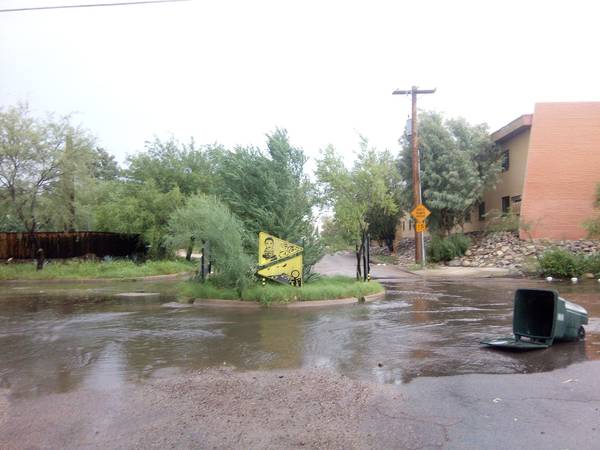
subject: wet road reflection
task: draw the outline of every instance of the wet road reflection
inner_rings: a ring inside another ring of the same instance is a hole
[[[26,397],[66,391],[88,386],[100,389],[117,389],[128,382],[190,369],[229,365],[242,369],[267,369],[309,367],[333,368],[347,375],[387,383],[405,383],[417,377],[478,373],[522,373],[548,371],[581,361],[600,358],[600,285],[590,282],[577,285],[555,284],[561,295],[587,308],[590,315],[586,342],[557,344],[546,350],[524,353],[504,353],[479,347],[482,337],[511,335],[512,297],[516,287],[545,287],[546,283],[523,280],[483,280],[471,283],[413,282],[387,282],[387,300],[371,304],[309,310],[244,310],[183,307],[174,303],[175,285],[171,283],[143,283],[104,285],[37,285],[30,287],[4,285],[0,287],[0,388],[9,389],[11,397]],[[117,296],[123,292],[154,293],[129,297]]]

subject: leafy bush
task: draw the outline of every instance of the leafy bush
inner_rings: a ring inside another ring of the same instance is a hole
[[[596,276],[600,276],[600,253],[597,253],[587,258],[586,263],[586,272],[592,273]]]
[[[587,271],[588,261],[584,256],[575,254],[575,253],[560,249],[553,249],[545,252],[539,259],[540,271],[542,276],[551,276],[559,278],[563,278],[580,277],[583,273]]]
[[[456,250],[458,256],[463,256],[464,254],[471,244],[471,239],[466,236],[462,234],[454,234],[447,238],[454,246]]]
[[[427,248],[427,255],[430,262],[438,262],[449,261],[457,257],[463,256],[470,245],[471,241],[467,236],[460,234],[456,234],[445,238],[438,236],[433,236]]]
[[[173,215],[169,223],[169,229],[170,233],[168,241],[172,248],[184,248],[188,246],[192,235],[199,246],[202,241],[210,241],[211,257],[214,261],[215,273],[211,280],[218,286],[235,288],[241,291],[246,287],[251,275],[253,266],[251,257],[244,252],[245,231],[241,222],[228,208],[215,197],[202,194],[190,198],[185,207],[178,209]]]
[[[502,232],[513,232],[518,231],[519,227],[519,217],[511,211],[504,214],[496,210],[494,210],[489,212],[486,216],[488,218],[488,222],[484,229],[487,233]]]

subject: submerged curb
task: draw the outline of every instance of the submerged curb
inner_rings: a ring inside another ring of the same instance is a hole
[[[360,299],[356,297],[350,297],[348,298],[324,300],[304,301],[300,301],[282,304],[273,304],[268,306],[274,308],[296,308],[325,307],[361,303]],[[221,307],[245,308],[258,309],[268,307],[260,304],[257,300],[247,301],[217,299],[196,299],[192,302],[194,306]],[[371,302],[383,299],[385,296],[385,291],[365,296],[364,297],[364,302]]]
[[[142,277],[108,278],[65,278],[43,279],[22,279],[0,280],[0,285],[5,284],[21,284],[39,282],[56,284],[65,283],[84,283],[107,282],[119,282],[142,281],[151,281],[174,280],[183,279],[194,274],[194,272],[182,272],[178,273],[159,275],[154,275]]]

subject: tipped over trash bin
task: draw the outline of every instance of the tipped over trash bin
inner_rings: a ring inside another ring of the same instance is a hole
[[[526,350],[547,348],[555,341],[570,341],[583,339],[586,335],[583,325],[588,324],[588,313],[584,308],[560,297],[557,291],[541,289],[518,289],[515,294],[513,312],[513,330],[514,336],[503,338],[492,338],[481,341],[482,344],[497,348],[517,350]]]

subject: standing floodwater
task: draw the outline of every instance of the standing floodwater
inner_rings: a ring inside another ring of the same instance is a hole
[[[459,283],[423,282],[419,280],[408,282],[389,281],[387,299],[371,304],[309,309],[282,309],[244,310],[224,308],[187,307],[174,303],[176,286],[172,283],[102,283],[65,286],[39,283],[30,286],[3,284],[0,293],[0,387],[14,397],[28,397],[89,387],[118,388],[126,383],[192,369],[232,366],[240,370],[255,369],[331,368],[352,377],[387,383],[408,382],[414,378],[473,373],[523,373],[548,371],[581,361],[600,358],[600,288],[590,283],[577,286],[557,285],[562,295],[585,307],[590,315],[586,341],[556,345],[546,350],[527,353],[502,353],[482,348],[478,343],[484,336],[511,335],[512,301],[515,284],[539,286],[538,282],[506,280]]]

